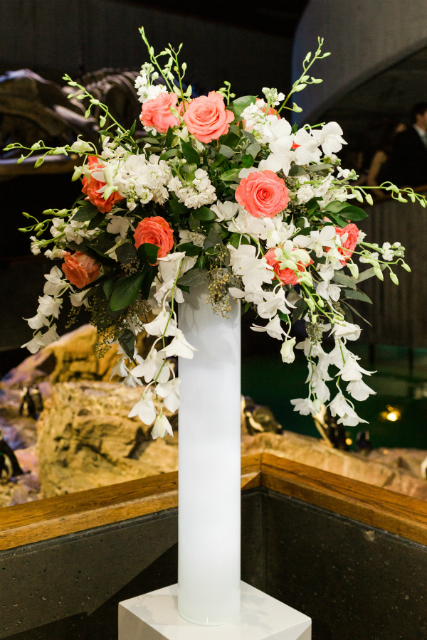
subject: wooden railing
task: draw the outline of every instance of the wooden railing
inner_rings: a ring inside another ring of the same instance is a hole
[[[419,500],[265,453],[242,457],[242,490],[260,487],[274,491],[357,521],[392,533],[427,546],[427,503]],[[99,488],[2,509],[0,515],[0,550],[4,550],[133,518],[173,508],[178,506],[178,474],[174,472]]]

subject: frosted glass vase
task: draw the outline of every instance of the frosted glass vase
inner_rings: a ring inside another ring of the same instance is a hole
[[[240,304],[232,301],[228,319],[213,313],[211,305],[206,303],[207,290],[203,288],[186,295],[186,302],[179,306],[179,325],[189,343],[198,349],[192,360],[179,358],[179,373],[181,377],[181,404],[179,412],[179,532],[178,609],[181,616],[187,620],[200,625],[217,625],[228,624],[238,616],[240,611],[241,456],[240,449]]]

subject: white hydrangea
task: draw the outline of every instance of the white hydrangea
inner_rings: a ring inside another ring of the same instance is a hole
[[[195,173],[195,177],[192,182],[182,183],[178,177],[172,178],[168,184],[168,189],[178,197],[179,202],[184,203],[186,207],[196,209],[202,206],[214,203],[217,198],[215,189],[210,180],[206,171],[202,169],[197,169]]]
[[[169,196],[166,186],[171,178],[171,171],[169,166],[164,160],[160,160],[159,156],[152,154],[147,162],[145,155],[130,155],[123,161],[116,163],[112,162],[113,174],[112,184],[118,188],[118,193],[124,197],[132,197],[132,200],[139,199],[142,205],[152,200],[159,204],[164,204]]]

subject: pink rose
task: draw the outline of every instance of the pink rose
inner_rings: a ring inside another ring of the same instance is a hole
[[[253,172],[249,174],[247,178],[243,178],[235,193],[236,201],[243,207],[254,217],[258,218],[263,217],[272,218],[278,213],[286,208],[289,200],[288,191],[284,181],[278,177],[275,173],[269,170],[265,170],[260,172]]]
[[[359,229],[355,224],[351,223],[344,228],[335,227],[335,230],[338,236],[342,238],[344,237],[340,248],[338,248],[338,252],[344,256],[344,259],[339,262],[344,266],[351,257],[356,246],[359,234]]]
[[[288,268],[282,269],[278,260],[275,253],[275,248],[271,248],[265,255],[266,260],[269,265],[272,266],[275,273],[278,279],[284,284],[289,284],[294,285],[298,284],[298,280],[296,274],[292,269]],[[306,270],[306,267],[313,263],[313,261],[310,257],[310,261],[306,264],[300,261],[297,264],[298,271],[302,272]],[[297,249],[293,249],[294,252]],[[308,253],[306,257],[309,257]]]
[[[173,232],[168,223],[163,217],[157,216],[152,217],[145,218],[139,222],[139,223],[134,234],[135,242],[135,247],[138,249],[140,245],[147,243],[155,245],[159,247],[158,258],[163,258],[169,253],[173,246]]]
[[[230,123],[234,120],[234,114],[230,111],[225,109],[224,99],[221,95],[215,92],[209,92],[208,96],[201,96],[191,101],[184,114],[184,120],[189,132],[200,142],[207,143],[217,139],[228,132]]]
[[[99,275],[100,270],[99,265],[95,260],[86,254],[80,251],[76,251],[73,256],[68,252],[64,252],[64,263],[62,266],[62,270],[70,283],[80,289],[94,281]]]
[[[95,206],[96,206],[101,213],[106,213],[110,212],[116,202],[124,198],[117,191],[112,193],[106,201],[102,192],[101,194],[98,190],[105,186],[107,182],[100,181],[91,176],[90,178],[84,177],[82,181],[83,186],[82,191],[87,197],[88,200]],[[89,156],[88,161],[88,166],[91,171],[103,170],[104,165],[100,162],[96,156]]]
[[[150,100],[143,104],[140,119],[144,127],[153,127],[160,133],[166,133],[170,127],[178,126],[180,123],[179,118],[175,116],[170,112],[170,108],[176,108],[178,97],[176,93],[168,93],[162,92],[155,99]]]

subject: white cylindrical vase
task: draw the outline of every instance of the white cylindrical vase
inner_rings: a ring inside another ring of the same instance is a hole
[[[206,304],[207,290],[203,289],[186,296],[186,301],[179,305],[179,325],[189,343],[197,349],[192,360],[179,358],[179,374],[181,378],[181,404],[179,412],[179,559],[178,582],[179,586],[178,611],[183,618],[199,625],[215,625],[228,624],[238,616],[240,611],[241,454],[240,443],[240,303],[231,302],[231,310],[226,318],[214,313],[210,304]]]

